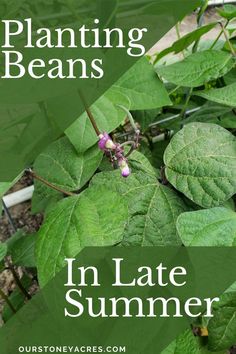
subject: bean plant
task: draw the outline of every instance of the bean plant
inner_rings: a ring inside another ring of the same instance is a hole
[[[218,9],[219,21],[204,24],[204,6],[196,15],[196,29],[182,37],[177,24],[178,40],[165,50],[142,58],[89,108],[86,103],[86,96],[83,92],[84,112],[62,135],[41,153],[26,172],[34,178],[34,190],[32,202],[32,213],[42,213],[45,219],[37,234],[28,235],[21,229],[0,246],[1,271],[7,267],[13,272],[18,288],[8,297],[1,291],[2,296],[6,302],[3,312],[3,318],[5,322],[22,306],[26,298],[30,297],[28,290],[31,285],[30,273],[37,277],[41,288],[65,266],[65,257],[75,257],[85,246],[236,246],[236,218],[234,200],[236,192],[236,79],[235,58],[236,54],[236,7],[230,4]],[[207,321],[200,318],[192,324],[192,328],[180,335],[163,353],[224,353],[233,352],[233,347],[236,342],[236,288],[234,284],[222,296],[220,301],[214,309],[214,317]],[[205,40],[203,36],[214,28],[218,29],[219,35],[213,40]],[[2,196],[15,182],[0,184]],[[22,267],[24,275],[20,280],[15,270],[16,265]]]

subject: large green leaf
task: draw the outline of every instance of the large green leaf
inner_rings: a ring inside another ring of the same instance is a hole
[[[217,307],[213,312],[213,316],[210,320],[208,327],[209,335],[209,349],[214,352],[218,350],[228,349],[236,343],[236,295],[235,291],[230,293],[225,293],[221,298],[221,300]]]
[[[91,107],[91,111],[96,121],[98,127],[101,132],[105,131],[109,133],[116,128],[123,122],[127,115],[124,110],[118,107],[118,105],[122,105],[128,109],[130,108],[130,102],[127,96],[119,92],[119,90],[113,88],[110,89],[94,103]],[[83,113],[65,132],[67,136],[76,149],[79,153],[84,152],[98,141],[98,138],[88,117],[86,113]]]
[[[180,215],[177,221],[177,227],[178,233],[183,243],[186,247],[191,246],[236,246],[236,213],[228,208],[219,207],[215,208],[190,212],[184,213]]]
[[[141,59],[124,74],[114,86],[114,87],[118,89],[124,94],[128,96],[131,102],[131,109],[136,110],[153,109],[165,106],[171,104],[168,94],[163,84],[159,79],[156,74],[152,65],[148,63],[147,59],[144,57]]]
[[[191,123],[187,125],[173,137],[164,154],[164,160],[166,167],[166,176],[170,183],[177,189],[197,204],[203,207],[219,206],[236,192],[236,139],[232,134],[223,128],[215,124],[199,123]]]
[[[206,50],[208,51],[198,52],[193,54],[184,59],[184,60],[168,66],[160,66],[156,67],[157,73],[161,76],[168,81],[177,85],[189,87],[197,87],[202,85],[206,83],[210,80],[218,78],[224,75],[232,69],[235,63],[232,57],[232,55],[226,52],[213,50]]]
[[[156,56],[155,62],[156,62],[168,54],[173,52],[176,54],[180,53],[182,51],[187,48],[193,43],[198,40],[205,34],[211,30],[215,27],[217,23],[215,22],[216,23],[211,23],[201,27],[189,33],[188,33],[175,42],[173,44],[171,47],[165,49]]]
[[[63,137],[50,145],[44,152],[39,155],[35,162],[34,167],[36,173],[52,184],[66,191],[75,191],[84,186],[86,182],[90,179],[100,164],[102,157],[102,153],[96,145],[85,152],[79,154],[67,138]],[[41,182],[35,181],[35,190],[33,198],[33,211],[38,212],[51,202],[63,197],[63,194],[53,190]]]
[[[117,244],[122,240],[125,224],[128,218],[128,211],[126,203],[122,197],[117,193],[101,186],[88,189],[79,196],[70,197],[59,202],[49,213],[38,235],[36,250],[37,265],[40,283],[42,287],[64,266],[66,257],[75,257],[85,246],[107,246]]]
[[[105,185],[109,188],[117,191],[127,199],[129,210],[129,221],[125,230],[123,242],[124,245],[160,246],[167,245],[179,245],[181,243],[176,230],[176,221],[178,216],[183,212],[187,210],[185,205],[182,200],[178,197],[176,193],[167,187],[160,184],[157,180],[154,175],[147,174],[142,172],[134,173],[127,179],[121,179],[118,171],[113,172],[106,172],[97,174],[92,180],[92,185]]]
[[[224,87],[223,88],[213,89],[202,91],[195,93],[196,95],[204,98],[211,101],[225,105],[232,107],[236,107],[236,82],[232,84]]]

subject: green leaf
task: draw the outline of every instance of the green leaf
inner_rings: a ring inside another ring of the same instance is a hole
[[[36,267],[35,258],[34,250],[35,252],[36,235],[32,234],[33,235],[25,235],[16,240],[11,246],[9,250],[9,254],[11,255],[13,263],[16,265],[27,267]]]
[[[236,192],[236,139],[232,134],[223,128],[215,124],[199,123],[191,123],[187,125],[173,137],[164,154],[164,160],[166,167],[166,175],[169,182],[178,190],[184,194],[195,203],[206,208],[220,205],[231,197]]]
[[[235,206],[233,198],[232,198],[228,200],[221,205],[221,206],[231,210],[234,211],[235,211]]]
[[[125,106],[128,110],[130,107],[130,102],[127,96],[124,95],[112,87],[91,106],[91,111],[94,117],[99,130],[102,132],[105,131],[109,133],[116,128],[123,122],[126,117],[126,112],[117,106],[120,105]],[[67,136],[77,151],[81,153],[85,151],[92,146],[99,140],[86,113],[83,113],[65,132]]]
[[[92,176],[98,167],[102,159],[102,153],[96,145],[83,153],[77,153],[74,147],[66,137],[63,137],[50,145],[44,152],[39,155],[35,162],[34,167],[35,172],[52,184],[67,192],[71,191],[75,191],[83,187]],[[36,181],[32,204],[33,212],[38,212],[45,208],[50,202],[58,200],[63,197],[63,194],[52,189],[41,182]]]
[[[65,258],[76,256],[85,246],[107,246],[116,244],[121,241],[128,215],[127,205],[123,198],[117,193],[101,186],[88,189],[78,196],[66,198],[58,203],[48,214],[45,221],[38,234],[36,249],[37,265],[40,283],[43,287],[65,264]]]
[[[123,244],[128,245],[150,246],[177,245],[181,244],[180,240],[177,234],[176,225],[177,217],[183,212],[187,210],[185,205],[175,192],[159,183],[154,175],[145,174],[144,172],[134,173],[127,179],[121,179],[118,171],[113,172],[107,172],[96,174],[90,183],[93,185],[104,185],[111,189],[115,190],[126,198],[129,208],[129,221],[125,230]]]
[[[184,124],[187,124],[191,122],[197,122],[212,123],[217,124],[225,128],[236,128],[236,115],[232,112],[232,108],[226,106],[211,102],[207,102],[207,103],[203,105],[200,109],[190,116],[189,118],[185,119]]]
[[[10,249],[14,247],[15,242],[24,236],[25,236],[25,233],[23,229],[20,229],[16,231],[11,237],[7,239],[6,243],[8,247],[8,250],[12,250]]]
[[[3,260],[7,253],[7,244],[5,243],[1,243],[0,241],[0,262]]]
[[[152,156],[153,165],[157,167],[158,168],[160,168],[164,166],[163,158],[164,152],[169,143],[169,140],[162,140],[164,141],[156,142],[154,145],[153,143]]]
[[[160,353],[163,354],[207,354],[207,351],[205,351],[205,348],[201,346],[201,343],[199,338],[195,337],[192,331],[191,330],[187,330],[181,334],[177,337],[175,341],[171,342],[169,346],[164,350]]]
[[[158,54],[155,60],[155,62],[156,62],[168,54],[173,52],[176,54],[180,53],[182,51],[187,48],[193,43],[198,40],[205,34],[211,30],[215,27],[217,23],[215,22],[216,23],[211,23],[201,27],[185,35],[175,42],[174,42],[172,46],[164,50]]]
[[[11,187],[11,182],[0,182],[0,199]]]
[[[132,114],[136,122],[137,121],[140,125],[142,130],[145,131],[149,126],[155,120],[157,116],[160,112],[160,109],[154,109],[150,110],[141,110],[133,111]]]
[[[217,104],[210,102],[208,102],[202,106],[199,110],[192,114],[189,118],[185,119],[186,124],[192,122],[215,123],[216,123],[222,115],[227,114],[225,113],[231,112],[231,108],[223,105]]]
[[[165,79],[170,82],[180,86],[192,87],[192,88],[200,86],[206,83],[211,80],[216,79],[223,76],[233,68],[235,62],[234,61],[231,54],[222,51],[210,50],[206,50],[208,51],[198,52],[193,54],[184,59],[184,60],[168,66],[160,66],[156,67],[157,73]]]
[[[231,4],[226,4],[222,9],[220,8],[217,9],[217,11],[220,16],[229,20],[231,20],[236,17],[236,6],[235,6]]]
[[[132,173],[142,171],[151,176],[156,176],[156,172],[154,168],[146,157],[146,156],[139,152],[140,151],[134,150],[136,151],[133,151],[129,158],[129,165],[131,169]]]
[[[236,83],[233,83],[233,84],[223,87],[224,88],[212,89],[204,91],[195,92],[195,95],[198,96],[202,97],[210,101],[211,101],[222,104],[227,106],[234,107],[236,106]]]
[[[131,102],[130,110],[137,110],[154,109],[168,105],[172,105],[167,92],[163,84],[159,79],[156,74],[152,65],[148,61],[145,57],[143,57],[124,74],[118,81],[114,86],[124,94],[128,96]]]
[[[219,123],[222,127],[230,129],[235,129],[236,127],[236,116],[234,112],[232,111],[229,112],[225,114],[221,117],[220,118],[220,123]]]
[[[207,347],[203,341],[198,337],[194,336],[193,332],[190,330],[186,330],[186,331],[179,335],[176,339],[176,340],[172,341],[169,346],[162,351],[161,354],[209,354],[212,352],[208,351]],[[226,354],[229,352],[223,351],[218,351],[214,353],[217,354]]]
[[[13,181],[9,182],[0,182],[0,211],[1,209],[1,199],[8,190],[21,178],[23,173],[22,173],[16,177]]]
[[[210,247],[219,246],[236,246],[236,213],[228,208],[219,207],[215,208],[190,212],[184,213],[180,215],[177,221],[177,227],[178,233],[183,243],[186,247],[191,246],[212,246]]]
[[[230,85],[234,83],[235,83],[236,79],[236,68],[234,68],[224,76],[224,80],[226,84],[226,85]]]
[[[14,264],[17,265],[27,267],[35,267],[35,257],[34,253],[36,238],[36,234],[25,234],[24,230],[20,229],[6,241],[6,242],[8,249],[7,254],[11,256],[12,259]]]
[[[236,293],[234,292],[232,293],[227,293],[222,296],[218,307],[213,312],[213,317],[210,319],[208,327],[209,334],[208,345],[210,350],[213,351],[228,349],[236,343]]]

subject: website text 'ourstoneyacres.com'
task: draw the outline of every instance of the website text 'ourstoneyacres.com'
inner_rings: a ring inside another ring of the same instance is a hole
[[[18,348],[18,352],[23,354],[28,353],[72,353],[70,354],[79,353],[126,353],[126,347],[124,346],[47,346],[41,345],[43,346],[19,346]]]

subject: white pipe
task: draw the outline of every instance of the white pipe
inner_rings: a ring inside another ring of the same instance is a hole
[[[209,0],[208,3],[209,6],[216,5],[222,5],[232,3],[236,3],[236,0]]]
[[[33,194],[34,188],[33,184],[32,186],[27,187],[20,190],[7,195],[2,198],[7,208],[9,208],[16,205],[29,200],[31,199]]]

